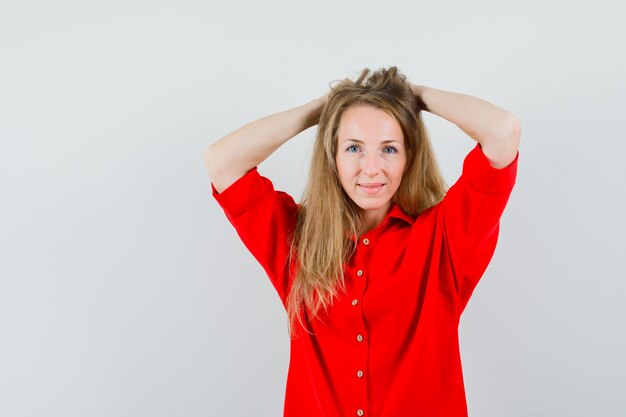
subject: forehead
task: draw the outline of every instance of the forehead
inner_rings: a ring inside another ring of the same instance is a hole
[[[383,110],[367,105],[354,105],[347,109],[342,115],[337,133],[339,141],[346,141],[353,139],[364,142],[373,143],[391,140],[402,142],[403,138],[403,134],[400,126],[394,117]]]

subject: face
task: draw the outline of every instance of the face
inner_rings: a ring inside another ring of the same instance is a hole
[[[356,105],[350,107],[343,113],[337,133],[338,137],[336,160],[341,184],[348,195],[364,211],[366,222],[373,227],[383,220],[391,206],[391,199],[399,187],[406,163],[406,155],[401,127],[391,115],[380,109],[364,105]]]

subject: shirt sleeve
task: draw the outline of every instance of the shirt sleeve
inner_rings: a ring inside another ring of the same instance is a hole
[[[463,311],[478,282],[486,269],[495,251],[499,230],[500,219],[508,201],[516,180],[519,150],[514,160],[506,167],[502,168],[493,167],[479,144],[465,157],[461,176],[449,189],[443,200],[441,213],[444,227],[444,239],[451,261],[455,289],[460,308],[459,312]]]
[[[212,195],[223,209],[228,219],[249,251],[265,270],[285,307],[288,285],[289,267],[288,263],[290,243],[289,239],[295,229],[298,206],[290,195],[282,191],[275,190],[271,180],[259,174],[257,167],[254,167],[219,194],[211,181]]]

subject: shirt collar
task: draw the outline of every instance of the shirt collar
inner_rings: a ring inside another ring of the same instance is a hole
[[[385,227],[389,222],[391,218],[394,218],[403,220],[412,226],[415,220],[414,218],[404,212],[397,203],[394,203],[392,207],[388,212],[385,218],[382,222],[382,226]],[[355,241],[355,236],[350,236],[351,240]]]
[[[383,222],[388,222],[389,218],[392,217],[404,220],[405,221],[411,225],[413,225],[415,219],[409,215],[404,212],[397,203],[394,203]]]

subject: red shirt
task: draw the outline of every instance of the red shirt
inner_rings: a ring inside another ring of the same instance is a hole
[[[319,311],[324,324],[316,319],[310,322],[314,335],[301,330],[290,342],[290,358],[284,405],[284,417],[346,417],[351,416],[398,417],[402,416],[463,417],[468,416],[458,340],[459,319],[475,287],[489,264],[496,246],[500,219],[515,183],[519,153],[509,166],[499,169],[493,168],[478,143],[465,158],[461,175],[441,202],[413,218],[394,205],[379,226],[360,237],[355,254],[345,266],[347,294],[341,292],[328,312]],[[260,175],[255,167],[218,195],[212,183],[212,193],[247,248],[265,270],[285,308],[295,264],[287,265],[289,246],[287,238],[294,229],[299,206],[289,194],[274,189],[271,180]]]

